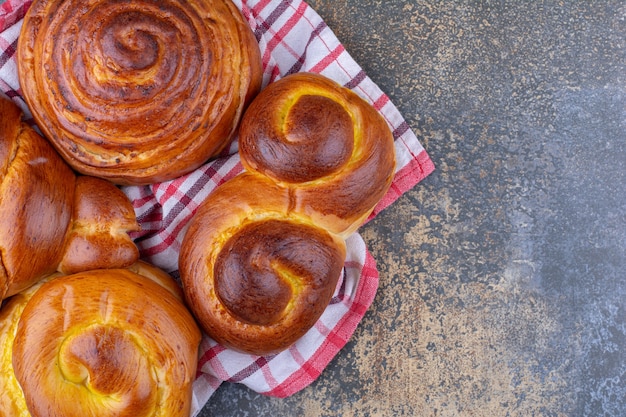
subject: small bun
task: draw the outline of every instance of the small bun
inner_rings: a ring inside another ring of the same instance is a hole
[[[139,252],[137,247],[131,239],[127,232],[139,229],[133,208],[125,194],[110,183],[102,179],[86,176],[77,176],[75,184],[75,197],[72,221],[67,234],[63,257],[57,268],[61,272],[68,274],[94,269],[122,267],[132,264],[139,258]]]
[[[3,367],[9,370],[0,377],[0,386],[11,387],[1,405],[20,410],[26,408],[32,417],[112,416],[189,417],[193,382],[196,375],[198,348],[201,334],[192,316],[180,299],[169,290],[170,283],[163,283],[164,273],[155,280],[124,269],[89,271],[71,275],[56,277],[34,287],[10,300],[3,312],[0,330],[9,329],[2,337]],[[7,364],[6,351],[12,352],[12,367]]]
[[[286,349],[309,331],[329,304],[342,272],[346,254],[345,239],[360,226],[389,188],[394,171],[395,161],[393,137],[386,123],[373,107],[353,93],[323,76],[311,74],[289,75],[270,85],[256,97],[244,115],[240,131],[239,151],[245,171],[222,185],[204,201],[193,217],[182,243],[179,264],[183,287],[188,303],[206,332],[218,342],[233,349],[259,355],[271,354]]]
[[[107,179],[120,184],[146,184],[168,180],[193,170],[222,150],[235,132],[244,108],[260,88],[262,73],[260,53],[255,38],[240,12],[230,0],[139,1],[119,2],[108,0],[35,0],[27,11],[18,45],[18,73],[24,97],[39,127],[67,162],[80,173]]]
[[[309,73],[297,73],[278,80],[260,93],[246,112],[242,121],[240,135],[240,153],[243,166],[248,170],[271,178],[291,191],[295,211],[305,213],[329,230],[347,237],[361,225],[387,191],[393,178],[395,163],[393,137],[387,124],[380,114],[368,103],[351,91],[321,75]]]
[[[343,267],[345,256],[345,243],[342,239],[315,225],[308,219],[290,211],[289,196],[286,190],[263,177],[246,173],[233,178],[218,188],[198,210],[184,238],[179,264],[184,291],[189,305],[206,332],[219,342],[237,350],[260,355],[278,352],[293,344],[313,326],[330,301]]]
[[[33,129],[21,120],[21,110],[9,100],[0,97],[0,253],[0,301],[27,288],[43,277],[57,271],[69,273],[91,269],[127,267],[139,258],[139,251],[127,232],[139,230],[132,203],[118,188],[108,181],[96,178],[76,175],[54,150],[52,146]]]

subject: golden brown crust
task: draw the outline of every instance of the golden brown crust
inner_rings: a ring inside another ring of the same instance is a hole
[[[162,286],[169,291],[181,301],[184,301],[184,295],[180,286],[171,276],[161,269],[151,264],[141,260],[140,260],[125,268],[133,272],[148,278]]]
[[[154,2],[148,1],[125,2],[72,0],[37,0],[31,5],[24,22],[18,46],[18,73],[25,98],[38,125],[72,167],[84,174],[105,178],[121,184],[145,184],[171,179],[191,171],[222,150],[234,133],[245,105],[260,89],[262,69],[258,46],[250,29],[239,11],[230,0],[200,0]]]
[[[246,112],[242,121],[239,140],[242,163],[246,169],[271,177],[292,191],[296,210],[311,216],[315,222],[346,237],[359,227],[388,190],[394,174],[395,160],[393,137],[387,124],[380,114],[368,103],[351,91],[323,76],[309,73],[299,73],[290,75],[270,85],[258,95]]]
[[[288,347],[308,331],[318,319],[330,301],[343,267],[345,256],[345,244],[343,240],[311,224],[310,219],[293,212],[287,190],[261,176],[245,173],[228,181],[211,194],[195,215],[184,238],[179,264],[183,286],[190,307],[207,333],[219,342],[234,349],[260,355],[278,352]]]
[[[245,171],[219,187],[199,208],[191,222],[182,243],[179,264],[183,286],[188,303],[206,332],[217,341],[231,348],[258,355],[270,354],[286,349],[306,333],[317,321],[331,300],[345,261],[345,238],[360,226],[389,188],[394,173],[395,161],[393,137],[386,122],[374,108],[355,94],[323,76],[311,74],[293,74],[271,84],[255,98],[244,115],[240,129],[239,151]]]
[[[1,260],[6,273],[5,290],[0,299],[16,293],[31,285],[43,276],[55,271],[61,258],[67,229],[71,220],[74,195],[75,175],[49,144],[33,130],[21,121],[21,112],[14,103],[0,97],[0,113],[4,125],[14,127],[3,132],[0,148],[12,150],[5,154],[1,164],[6,168],[0,180],[0,242]]]
[[[139,252],[137,247],[129,236],[128,232],[140,230],[132,204],[123,192],[106,180],[87,176],[78,176],[76,180],[75,197],[73,208],[73,218],[67,237],[67,242],[62,259],[57,269],[65,274],[69,274],[92,269],[120,268],[129,266],[139,258]]]
[[[27,288],[42,277],[58,270],[68,273],[97,268],[116,268],[128,266],[138,259],[139,253],[128,232],[139,228],[132,205],[128,199],[116,186],[105,180],[76,175],[47,141],[21,120],[21,112],[18,107],[7,99],[0,98],[0,188],[0,301]]]
[[[15,337],[22,312],[32,296],[44,283],[52,279],[62,276],[59,272],[46,277],[27,289],[5,300],[0,311],[0,393],[0,417],[31,417],[26,404],[23,392],[17,380],[14,372],[12,354]],[[125,269],[150,279],[168,290],[181,302],[183,301],[182,289],[166,272],[152,265],[142,261],[138,261]],[[145,292],[141,297],[150,297],[151,293]]]
[[[123,415],[159,417],[188,416],[190,411],[192,386],[196,373],[198,348],[201,334],[193,318],[181,301],[163,286],[150,279],[125,269],[91,271],[56,278],[45,283],[34,293],[22,311],[12,347],[12,360],[15,376],[22,389],[26,404],[32,416],[64,417],[94,415],[106,417]]]
[[[0,393],[0,417],[30,417],[24,398],[23,392],[14,374],[12,359],[13,343],[21,315],[24,308],[32,296],[39,288],[43,283],[60,275],[58,273],[49,276],[43,279],[36,284],[16,295],[15,295],[4,302],[0,311]]]

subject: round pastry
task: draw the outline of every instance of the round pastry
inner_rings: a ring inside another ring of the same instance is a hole
[[[260,89],[262,68],[258,44],[239,11],[230,0],[181,0],[120,2],[109,0],[34,0],[26,15],[18,43],[18,73],[24,97],[39,127],[68,163],[79,172],[107,179],[120,184],[147,184],[174,178],[191,171],[222,150],[233,135],[245,106]]]
[[[17,410],[26,407],[32,417],[111,416],[189,417],[193,382],[196,374],[198,349],[201,334],[192,316],[180,299],[165,286],[155,282],[155,276],[148,278],[125,269],[89,271],[55,278],[9,302],[11,322],[17,321],[16,329],[8,334],[3,350],[11,349],[14,376],[20,389],[5,375],[4,385],[12,387],[8,396]]]
[[[346,252],[344,240],[317,226],[307,217],[291,211],[288,191],[261,176],[245,173],[231,179],[215,190],[197,211],[184,238],[179,259],[179,267],[188,304],[205,331],[217,341],[236,350],[259,355],[274,353],[285,349],[301,337],[315,324],[330,301],[342,271]]]
[[[345,239],[360,226],[389,188],[395,168],[394,145],[392,135],[385,121],[367,102],[324,76],[310,74],[289,75],[270,85],[256,97],[244,115],[240,131],[239,151],[245,171],[224,183],[203,202],[190,222],[181,246],[179,266],[186,299],[205,331],[218,342],[233,349],[258,355],[276,353],[289,347],[312,327],[329,304],[342,272],[346,254]]]
[[[270,178],[290,190],[295,212],[305,213],[329,230],[347,237],[361,225],[387,191],[393,178],[395,165],[395,154],[393,137],[388,125],[379,113],[368,103],[352,91],[321,75],[310,73],[297,73],[278,80],[263,90],[246,111],[240,127],[239,151],[244,169]]]
[[[132,203],[118,188],[106,180],[85,176],[76,176],[49,143],[34,130],[21,120],[21,111],[14,103],[0,96],[0,301],[23,290],[44,276],[57,271],[68,273],[97,268],[112,268],[129,266],[139,258],[139,251],[127,232],[139,229]]]

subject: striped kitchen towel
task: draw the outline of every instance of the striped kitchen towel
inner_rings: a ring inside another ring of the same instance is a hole
[[[264,86],[295,71],[320,73],[351,89],[372,104],[387,121],[395,139],[397,167],[391,188],[369,218],[372,218],[433,171],[434,165],[413,132],[392,102],[353,59],[319,15],[306,2],[299,0],[234,0],[253,31],[259,44],[264,68]],[[304,388],[316,379],[349,339],[374,299],[378,285],[378,274],[375,262],[357,232],[347,240],[348,251],[344,271],[331,303],[315,326],[300,340],[289,349],[276,355],[259,357],[238,353],[225,348],[205,336],[201,344],[197,379],[194,384],[193,415],[197,414],[209,398],[224,381],[244,384],[257,392],[278,397],[286,397]],[[178,255],[185,227],[202,201],[218,186],[242,171],[236,137],[223,155],[189,174],[171,181],[143,186],[122,187],[132,201],[143,231],[133,236],[144,258],[176,276]],[[29,114],[22,98],[16,71],[15,52],[23,15],[31,2],[16,0],[0,0],[0,89],[19,104]]]

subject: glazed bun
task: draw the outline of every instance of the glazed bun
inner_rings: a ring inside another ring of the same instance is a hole
[[[2,410],[12,410],[10,414],[38,417],[107,416],[188,417],[190,413],[193,380],[196,375],[198,349],[201,334],[192,316],[178,296],[168,289],[175,284],[165,273],[155,273],[148,265],[149,278],[126,269],[96,270],[49,279],[10,299],[2,312],[0,327],[2,346],[0,385],[3,389]]]
[[[297,73],[278,80],[263,91],[248,109],[242,122],[239,143],[239,150],[243,166],[247,170],[270,178],[290,191],[294,212],[304,213],[329,230],[346,237],[355,231],[366,219],[387,191],[393,178],[395,165],[395,153],[392,133],[382,116],[368,103],[352,91],[321,75],[309,73]]]
[[[317,226],[307,217],[291,211],[289,192],[264,177],[245,173],[228,181],[214,191],[196,213],[184,239],[179,260],[179,267],[188,304],[207,333],[216,340],[224,345],[240,351],[260,355],[278,352],[291,345],[312,327],[328,304],[341,274],[346,251],[343,239]]]
[[[147,184],[171,179],[193,170],[222,150],[234,134],[244,108],[261,87],[262,68],[258,44],[238,9],[230,0],[132,1],[36,0],[31,5],[25,18],[18,44],[18,73],[24,97],[39,127],[67,162],[80,173],[107,179],[120,184]]]
[[[76,175],[43,137],[21,120],[22,113],[18,106],[7,99],[0,97],[0,253],[0,301],[27,288],[43,277],[57,271],[68,273],[97,268],[116,268],[128,266],[139,258],[138,250],[128,233],[139,229],[132,204],[122,192],[110,182],[96,178]]]
[[[260,355],[276,353],[287,348],[304,335],[315,323],[329,304],[343,270],[346,252],[345,239],[363,223],[390,186],[395,166],[393,137],[384,119],[365,100],[323,76],[311,74],[289,75],[270,85],[257,96],[244,115],[240,132],[239,152],[245,171],[224,183],[204,201],[192,219],[182,242],[179,265],[184,290],[188,303],[206,332],[218,342],[235,350]]]

